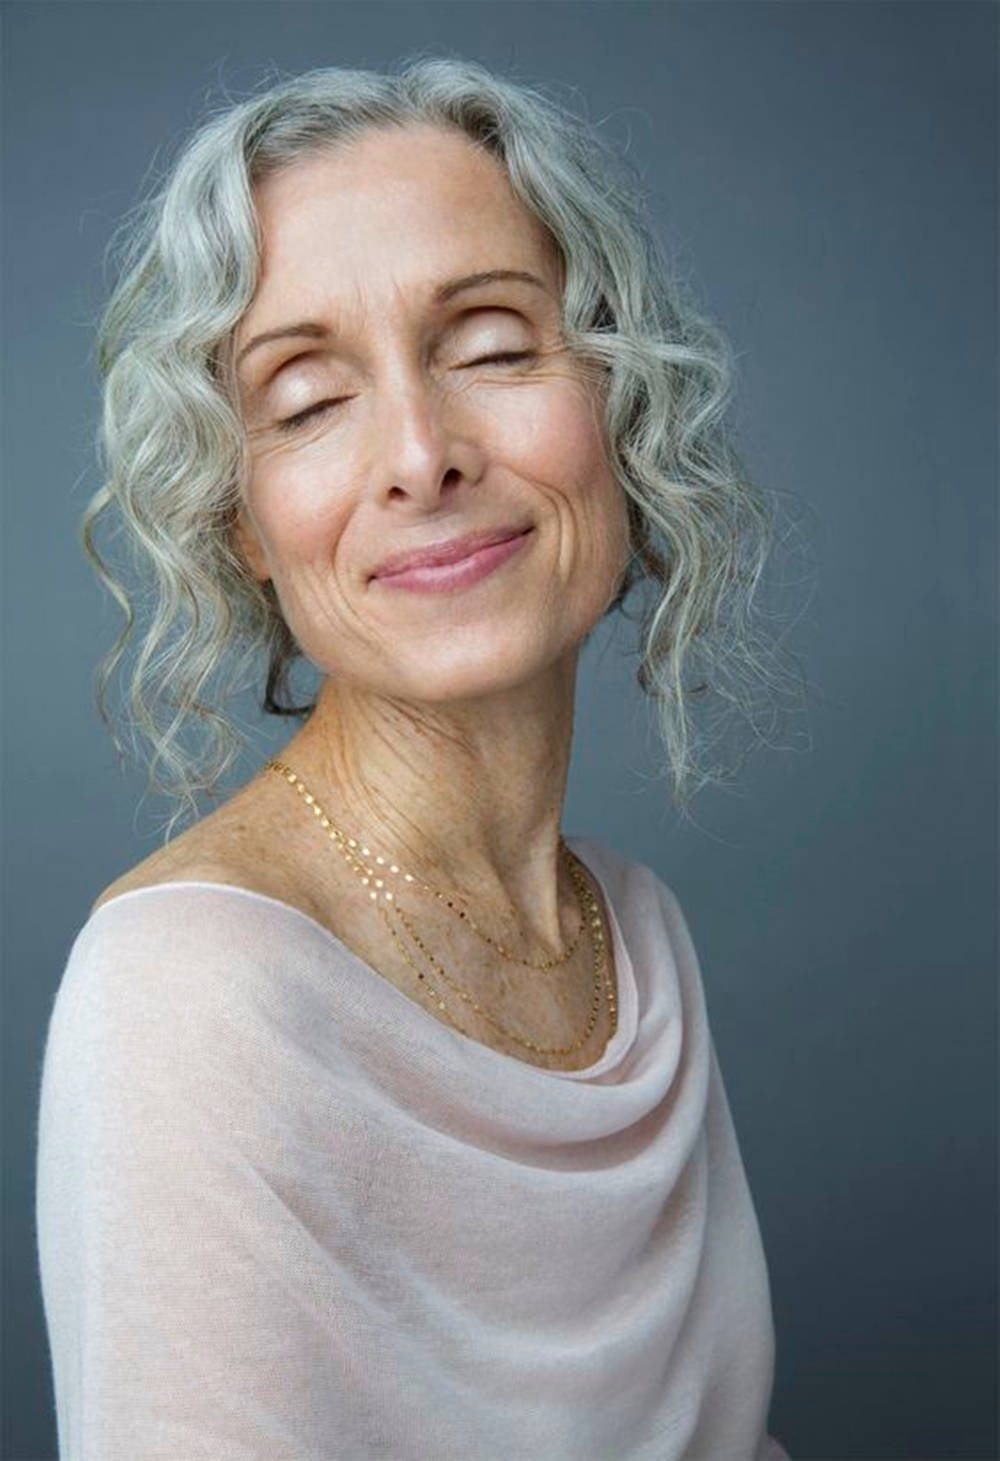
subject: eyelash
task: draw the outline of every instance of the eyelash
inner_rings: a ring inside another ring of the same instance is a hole
[[[348,397],[326,399],[317,402],[294,415],[277,422],[278,430],[286,432],[293,431],[304,425],[312,418],[319,415]],[[489,363],[513,363],[531,358],[537,353],[533,351],[508,351],[498,353],[469,362],[470,365]]]

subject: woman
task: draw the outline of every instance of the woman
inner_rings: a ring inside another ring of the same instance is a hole
[[[629,189],[591,131],[540,95],[465,62],[420,58],[394,77],[329,69],[290,80],[215,118],[192,137],[140,226],[103,326],[108,482],[87,513],[87,550],[128,603],[93,545],[93,520],[116,506],[159,590],[132,687],[132,714],[179,809],[218,781],[235,734],[206,686],[221,667],[269,654],[266,707],[304,720],[281,754],[237,793],[104,890],[75,941],[50,1020],[40,1110],[38,1209],[40,1258],[63,1458],[227,1458],[759,1458],[785,1455],[766,1432],[775,1347],[765,1259],[706,1017],[698,963],[675,895],[647,868],[561,830],[579,649],[594,626],[644,578],[657,592],[645,629],[643,681],[657,699],[678,787],[692,777],[681,670],[694,643],[720,646],[722,595],[751,592],[763,553],[761,499],[736,475],[718,423],[726,380],[722,340],[677,301]],[[300,655],[320,672],[314,704],[289,706],[288,670]],[[197,755],[180,734],[199,720],[209,732]]]

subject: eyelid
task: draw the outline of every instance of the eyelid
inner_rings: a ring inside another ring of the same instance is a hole
[[[268,388],[277,376],[293,365],[331,353],[331,347],[322,342],[316,342],[295,350],[286,358],[278,358],[268,371],[260,384],[256,384],[250,379],[247,384],[248,389],[256,391]],[[445,326],[445,331],[459,328],[474,316],[486,313],[500,314],[520,318],[525,324],[530,324],[530,316],[518,305],[491,303],[478,304],[461,309]]]
[[[536,356],[537,351],[530,349],[508,350],[491,352],[486,355],[474,359],[465,363],[471,365],[483,363],[504,362],[512,362]]]
[[[287,417],[279,419],[276,424],[280,430],[293,430],[315,416],[351,398],[350,396],[320,398]],[[514,363],[522,360],[536,357],[538,353],[535,349],[493,351],[485,355],[464,363],[463,368],[484,363]]]
[[[277,428],[282,431],[291,431],[296,429],[300,426],[305,425],[315,416],[325,413],[327,409],[340,404],[351,397],[329,397],[321,398],[287,417],[280,419],[276,423]]]

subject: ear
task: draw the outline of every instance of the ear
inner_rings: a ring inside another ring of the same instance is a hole
[[[252,576],[263,582],[269,580],[271,575],[262,543],[245,510],[241,507],[233,525],[233,542],[237,552],[241,557],[248,568]]]

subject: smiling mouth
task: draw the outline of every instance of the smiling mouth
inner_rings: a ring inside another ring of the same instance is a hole
[[[475,531],[402,553],[389,555],[370,577],[375,578],[385,578],[411,568],[449,564],[464,559],[481,549],[519,536],[532,525],[514,525],[506,527]]]
[[[531,527],[503,538],[472,546],[468,551],[446,562],[412,563],[394,572],[378,574],[371,582],[387,588],[423,592],[439,592],[468,587],[488,576],[519,553],[533,533],[534,529]]]

